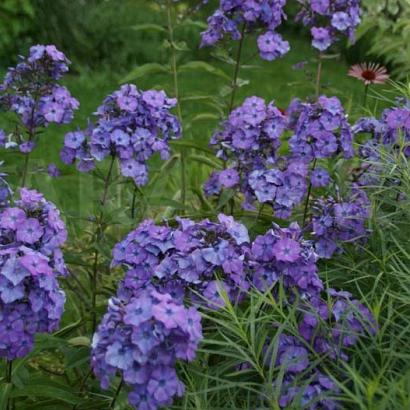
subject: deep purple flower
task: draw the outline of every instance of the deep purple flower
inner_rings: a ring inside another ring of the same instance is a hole
[[[231,188],[238,184],[239,182],[239,175],[237,171],[233,169],[226,169],[228,170],[221,171],[219,174],[219,182],[223,187],[227,188]]]
[[[355,31],[360,22],[360,0],[339,1],[321,0],[305,0],[301,2],[302,6],[300,11],[295,20],[302,22],[306,26],[311,28],[312,40],[312,45],[321,52],[325,51],[342,36],[347,36],[350,41],[354,41],[355,35]]]
[[[379,184],[382,171],[380,164],[381,152],[386,149],[393,153],[402,152],[406,157],[410,157],[410,106],[406,103],[384,110],[380,119],[372,118],[362,118],[358,120],[353,128],[355,135],[367,134],[371,137],[361,147],[359,151],[360,157],[364,160],[356,178],[358,184],[363,186],[368,185],[370,186]],[[392,157],[391,161],[395,161]]]
[[[300,256],[301,248],[298,242],[292,239],[288,238],[284,238],[276,242],[272,249],[273,254],[278,261],[285,262],[295,262]]]
[[[29,244],[33,244],[37,242],[42,236],[44,232],[39,222],[36,218],[27,218],[22,224],[17,227],[16,234],[16,239],[21,242]]]
[[[312,44],[314,47],[323,52],[323,51],[327,50],[332,43],[333,42],[331,34],[329,30],[325,28],[321,28],[313,27],[311,30],[312,38],[313,36]]]
[[[47,172],[50,177],[56,178],[60,176],[61,175],[61,171],[58,168],[54,163],[50,163],[47,168]]]
[[[365,225],[369,215],[369,201],[364,191],[354,185],[348,200],[336,200],[332,197],[316,199],[312,206],[313,210],[312,227],[314,236],[316,240],[316,250],[320,257],[326,258],[330,258],[336,251],[341,252],[340,243],[362,243],[366,240],[368,232]]]
[[[278,34],[270,31],[265,34],[260,36],[259,35],[257,42],[261,57],[266,60],[271,61],[280,57],[289,52],[290,48],[288,41],[283,41],[282,37]]]
[[[214,13],[208,20],[208,29],[202,33],[202,41],[201,46],[213,46],[222,40],[225,36],[229,36],[234,40],[239,40],[242,36],[241,31],[244,24],[249,32],[258,26],[263,28],[266,32],[258,37],[257,41],[260,52],[261,58],[271,61],[287,53],[290,49],[288,41],[283,41],[281,36],[275,30],[286,17],[283,10],[286,0],[266,0],[258,2],[251,0],[243,1],[221,0],[219,8]]]
[[[59,287],[57,279],[58,275],[66,275],[67,271],[60,248],[66,239],[67,233],[58,211],[54,205],[44,199],[38,192],[26,189],[20,189],[20,199],[14,201],[13,206],[9,205],[0,209],[0,356],[11,360],[25,355],[32,350],[35,333],[51,332],[57,329],[64,308],[65,294]]]
[[[162,160],[168,159],[170,150],[169,141],[181,137],[181,127],[177,118],[169,112],[176,104],[176,99],[168,98],[163,91],[140,91],[133,85],[126,84],[122,86],[119,90],[106,97],[95,114],[97,120],[84,131],[71,132],[66,135],[63,148],[60,154],[62,160],[67,164],[71,164],[77,161],[77,169],[82,172],[88,172],[94,168],[96,161],[101,161],[110,156],[118,159],[122,175],[133,179],[136,185],[145,185],[148,181],[148,175],[147,160],[158,151]]]
[[[143,289],[135,289],[128,294],[121,292],[123,296],[110,299],[108,310],[94,336],[92,346],[92,363],[93,371],[100,380],[102,388],[107,388],[117,372],[120,374],[130,390],[129,401],[132,406],[137,409],[145,408],[152,409],[171,405],[175,396],[182,396],[185,387],[178,378],[174,368],[178,359],[190,361],[194,359],[196,350],[202,336],[200,317],[195,308],[185,308],[181,303],[177,302],[168,294],[155,291],[151,285]]]
[[[29,57],[20,56],[20,60],[17,66],[9,69],[0,88],[0,104],[5,110],[15,112],[23,128],[27,133],[16,131],[10,134],[7,146],[12,147],[18,145],[21,152],[25,154],[30,153],[35,147],[39,128],[46,127],[51,123],[66,124],[71,122],[75,111],[79,106],[78,101],[72,97],[68,90],[59,84],[59,81],[68,70],[69,60],[53,45],[38,45],[30,48]],[[24,134],[30,135],[26,140]],[[0,147],[5,145],[0,142]]]
[[[325,169],[321,168],[317,168],[312,172],[311,177],[311,183],[313,187],[324,187],[328,186],[330,182],[330,178],[329,174]]]
[[[290,120],[290,127],[294,133],[289,142],[293,155],[302,157],[309,161],[316,159],[333,157],[340,153],[346,158],[350,158],[354,155],[353,142],[353,134],[346,115],[342,106],[338,98],[321,96],[316,103],[303,103],[298,100],[294,100],[291,104],[288,113]]]

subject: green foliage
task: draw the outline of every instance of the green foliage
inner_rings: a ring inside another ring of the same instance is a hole
[[[364,20],[358,31],[358,38],[364,38],[368,47],[367,53],[371,55],[375,55],[381,58],[393,68],[392,72],[395,77],[399,79],[403,79],[409,76],[410,70],[410,5],[408,0],[365,0],[363,3],[365,12],[364,15]]]
[[[16,51],[23,47],[27,46],[31,39],[24,38],[34,22],[34,12],[33,1],[29,0],[3,0],[0,4],[0,47],[3,63],[5,62],[10,63],[15,57]]]

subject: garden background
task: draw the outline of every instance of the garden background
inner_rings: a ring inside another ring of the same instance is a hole
[[[4,0],[0,5],[0,71],[2,75],[34,44],[54,44],[73,62],[63,83],[81,104],[71,124],[62,126],[52,125],[45,130],[30,160],[29,186],[37,189],[60,209],[69,231],[69,239],[65,249],[65,260],[79,280],[79,288],[72,288],[68,277],[63,280],[68,297],[60,330],[52,337],[40,336],[34,352],[16,368],[14,374],[13,409],[126,409],[127,397],[113,386],[106,392],[99,390],[97,381],[89,375],[90,338],[83,329],[86,310],[77,291],[86,284],[81,275],[89,261],[85,251],[98,246],[90,239],[84,240],[92,229],[103,186],[103,171],[107,171],[108,163],[100,167],[101,174],[81,174],[74,167],[65,165],[58,159],[66,132],[79,128],[83,129],[105,96],[127,83],[135,83],[140,90],[164,89],[169,96],[175,96],[173,76],[163,68],[169,66],[170,50],[166,32],[161,31],[169,25],[165,8],[150,0]],[[109,188],[105,219],[106,240],[97,247],[102,256],[101,271],[105,273],[98,305],[98,316],[106,312],[106,299],[114,294],[121,273],[115,270],[108,275],[112,246],[145,218],[173,221],[179,213],[195,220],[215,217],[219,211],[228,209],[232,198],[221,198],[215,209],[202,192],[201,187],[217,164],[214,154],[208,147],[209,140],[228,111],[237,44],[230,42],[224,51],[200,47],[200,34],[206,27],[206,19],[218,5],[217,1],[211,0],[174,31],[177,47],[177,63],[179,68],[179,96],[184,127],[182,139],[171,143],[173,157],[165,163],[156,157],[150,160],[150,183],[136,190],[131,182],[114,184]],[[401,186],[379,186],[372,191],[372,232],[365,252],[350,247],[343,255],[321,265],[321,277],[330,285],[350,290],[371,309],[379,323],[378,335],[355,348],[351,361],[342,365],[349,382],[341,385],[344,409],[410,409],[410,350],[408,344],[410,333],[410,269],[409,212],[410,174],[406,157],[391,166],[391,158],[385,157],[384,171],[391,179],[400,178]],[[363,115],[379,116],[384,109],[393,105],[396,97],[410,97],[410,6],[406,0],[368,0],[363,2],[364,10],[363,20],[357,32],[358,42],[352,45],[343,40],[322,64],[321,94],[339,97],[352,124]],[[291,51],[282,58],[271,62],[261,60],[255,53],[255,35],[248,36],[244,45],[235,105],[241,104],[246,97],[256,95],[285,109],[293,98],[305,99],[315,94],[317,52],[311,47],[309,30],[293,22],[295,9],[290,1],[286,11],[290,17],[280,29],[291,45]],[[197,365],[190,370],[181,366],[189,383],[186,397],[176,402],[172,408],[205,410],[257,408],[244,397],[237,398],[237,388],[252,389],[235,374],[225,373],[223,364],[217,371]],[[364,107],[363,85],[347,75],[350,65],[364,61],[375,61],[386,65],[393,81],[380,86],[371,87]],[[246,223],[252,236],[268,230],[272,219],[268,212],[245,212],[237,206],[233,215]],[[233,320],[225,311],[215,320],[224,330],[226,344],[205,345],[204,352],[218,351],[228,359],[236,354],[229,348],[238,333],[227,325]],[[18,186],[23,158],[15,153],[1,151],[11,186]],[[258,312],[239,312],[241,325],[250,327]],[[62,172],[57,179],[46,174],[46,167],[54,162]],[[179,13],[189,12],[198,2],[186,1],[176,7]],[[1,113],[0,128],[5,128],[12,116]],[[183,167],[186,180],[185,192],[181,192],[180,174]],[[404,199],[396,203],[397,190]]]

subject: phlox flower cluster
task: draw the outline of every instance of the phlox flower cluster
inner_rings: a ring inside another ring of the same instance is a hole
[[[47,127],[50,123],[67,124],[72,121],[74,112],[79,106],[78,101],[72,97],[67,88],[59,84],[59,81],[68,70],[69,61],[64,54],[53,45],[38,45],[30,48],[28,57],[20,57],[20,61],[17,66],[9,69],[0,88],[0,105],[4,110],[15,112],[24,130],[18,128],[6,138],[4,131],[0,136],[0,147],[13,148],[18,146],[21,152],[28,153],[34,149],[37,129],[41,127]]]
[[[254,202],[270,204],[274,210],[276,216],[283,219],[289,218],[294,208],[303,202],[307,194],[309,184],[314,188],[325,188],[332,182],[327,170],[317,165],[316,161],[341,155],[349,159],[354,155],[352,131],[340,101],[335,97],[321,96],[317,102],[303,102],[297,99],[292,101],[284,114],[272,103],[266,105],[263,99],[256,97],[247,98],[243,105],[234,110],[222,125],[222,129],[214,134],[210,144],[218,149],[216,155],[228,163],[228,169],[214,172],[204,186],[205,195],[219,195],[223,188],[239,190],[244,196],[243,208],[248,209],[255,209]],[[286,156],[279,156],[278,152],[282,147],[282,141],[286,131],[292,133],[288,143],[291,153]],[[311,167],[310,162],[315,162]]]
[[[24,356],[32,350],[35,333],[51,332],[57,329],[64,308],[65,294],[60,288],[57,280],[58,276],[68,274],[63,258],[61,247],[66,240],[67,234],[64,224],[56,207],[36,191],[23,188],[20,191],[20,198],[14,202],[13,206],[9,205],[0,210],[0,356],[9,360]]]
[[[365,242],[367,235],[366,222],[369,216],[370,210],[370,202],[365,192],[357,186],[353,185],[348,199],[336,199],[332,197],[322,198],[316,199],[312,205],[313,212],[312,221],[312,228],[313,234],[316,240],[316,252],[322,258],[329,258],[336,252],[341,252],[340,242],[352,242],[356,243]]]
[[[377,325],[373,316],[369,310],[357,300],[352,299],[352,295],[348,292],[328,289],[323,299],[319,294],[298,307],[299,314],[298,337],[282,333],[279,337],[275,366],[283,367],[284,375],[279,402],[281,408],[287,408],[291,405],[301,405],[308,410],[321,409],[332,410],[340,408],[333,398],[338,396],[340,390],[330,378],[324,375],[320,365],[314,363],[317,357],[327,357],[331,360],[348,361],[347,349],[357,344],[359,338],[374,335],[377,330]],[[272,362],[269,356],[264,360],[268,363]]]
[[[355,40],[355,30],[361,21],[360,16],[361,12],[360,7],[360,0],[298,0],[301,5],[301,9],[296,18],[297,21],[301,21],[305,27],[311,27],[312,42],[312,46],[322,52],[324,52],[342,36],[347,36],[351,42]]]
[[[207,196],[219,194],[223,188],[232,188],[239,189],[246,197],[245,208],[252,208],[252,203],[255,199],[255,192],[249,181],[250,175],[254,172],[262,173],[276,163],[277,151],[281,144],[280,138],[286,129],[287,125],[286,116],[272,103],[266,104],[262,98],[249,96],[241,106],[232,111],[227,121],[222,124],[222,129],[214,134],[210,143],[217,151],[217,157],[229,162],[229,168],[223,171],[213,173],[203,188]],[[266,196],[261,186],[259,197]],[[253,179],[254,182],[259,178],[255,175]]]
[[[140,91],[133,85],[127,84],[106,98],[95,114],[96,120],[94,124],[90,124],[86,130],[70,132],[65,136],[64,145],[60,155],[63,162],[67,164],[71,164],[77,161],[77,168],[84,173],[94,169],[96,161],[101,161],[110,156],[118,158],[123,176],[132,178],[136,185],[145,185],[148,180],[148,171],[146,162],[155,152],[159,152],[162,159],[168,159],[170,150],[169,140],[181,137],[181,127],[177,118],[169,112],[176,104],[176,100],[167,97],[164,91]]]
[[[289,145],[293,155],[303,158],[307,161],[312,161],[316,159],[330,158],[335,156],[340,153],[346,158],[350,158],[354,155],[353,142],[353,134],[342,105],[340,101],[337,97],[332,97],[320,96],[316,102],[308,103],[304,103],[297,99],[292,101],[287,111],[289,122],[289,128],[294,132],[289,141]]]
[[[295,377],[294,375],[288,374],[285,378],[281,386],[281,395],[279,399],[279,403],[280,407],[285,409],[294,406],[299,406],[304,409],[314,410],[318,409],[325,410],[335,410],[340,408],[337,401],[332,398],[336,396],[340,393],[340,390],[334,382],[327,376],[321,372],[316,372],[304,380]],[[300,349],[297,344],[294,349]]]
[[[277,160],[275,166],[268,169],[258,170],[251,172],[248,178],[248,189],[245,193],[245,198],[249,201],[256,201],[263,204],[267,203],[272,206],[275,214],[278,218],[285,219],[290,217],[293,209],[303,201],[308,189],[308,177],[309,171],[308,164],[297,157],[282,157]],[[245,208],[251,209],[251,206],[245,204]]]
[[[322,408],[331,410],[337,408],[336,402],[325,396],[335,396],[339,392],[334,383],[321,372],[320,365],[316,364],[317,355],[328,356],[332,359],[348,360],[346,349],[355,345],[360,337],[374,334],[377,328],[374,318],[368,309],[358,301],[353,299],[351,293],[329,289],[324,291],[324,285],[317,273],[318,269],[316,264],[318,257],[314,248],[314,243],[303,239],[302,230],[294,223],[287,228],[275,226],[264,235],[258,236],[253,243],[249,265],[254,286],[262,292],[270,290],[276,295],[278,282],[281,281],[290,307],[296,307],[296,319],[298,326],[298,335],[291,335],[282,332],[278,337],[277,350],[273,349],[268,339],[264,353],[264,362],[268,367],[274,364],[276,368],[283,367],[284,377],[280,387],[281,393],[279,403],[282,408],[286,408],[292,404],[302,404],[308,409]],[[276,355],[273,361],[272,356],[274,350]]]
[[[410,105],[408,101],[405,104],[384,110],[380,118],[368,117],[359,119],[356,123],[353,128],[354,133],[358,136],[363,134],[370,135],[370,138],[360,147],[359,154],[364,161],[358,174],[357,181],[360,185],[366,185],[377,184],[381,170],[378,163],[381,151],[386,150],[392,152],[398,152],[400,148],[406,157],[410,157]]]
[[[170,404],[173,397],[182,394],[183,386],[177,378],[174,368],[177,359],[192,360],[201,337],[200,316],[196,308],[204,307],[217,309],[224,305],[224,296],[235,302],[241,301],[252,286],[263,292],[270,291],[277,296],[279,281],[283,286],[290,304],[296,304],[300,336],[281,335],[275,366],[285,366],[284,380],[282,388],[281,404],[284,408],[302,395],[307,397],[306,404],[312,399],[331,410],[333,401],[322,398],[325,394],[337,395],[337,389],[315,364],[312,351],[347,360],[344,349],[354,345],[358,337],[376,329],[370,311],[345,292],[324,291],[324,285],[318,274],[317,259],[314,243],[303,238],[303,232],[295,222],[285,229],[275,225],[264,235],[260,235],[251,243],[246,228],[231,217],[220,214],[216,223],[206,220],[196,223],[187,219],[178,219],[178,227],[158,226],[148,219],[113,248],[113,266],[122,265],[126,272],[117,292],[117,297],[110,300],[109,309],[94,339],[93,348],[93,368],[105,389],[118,370],[131,389],[129,400],[136,408],[156,408]],[[298,381],[302,376],[309,378],[302,391]],[[266,364],[273,362],[268,356],[272,352],[266,351]],[[188,309],[183,306],[187,301],[194,306]],[[185,329],[187,316],[190,329]],[[366,321],[370,322],[370,328],[365,325]]]
[[[265,234],[257,236],[252,244],[250,265],[253,273],[251,275],[254,286],[261,291],[265,291],[275,286],[278,281],[282,280],[283,285],[289,292],[290,296],[294,295],[304,299],[308,299],[319,294],[323,289],[323,284],[318,275],[317,263],[317,256],[311,241],[308,241],[303,238],[303,233],[297,223],[291,223],[288,228],[280,228],[277,224]]]
[[[286,0],[220,0],[219,8],[208,19],[208,29],[202,33],[202,46],[213,46],[227,36],[234,40],[240,40],[244,32],[243,27],[250,31],[259,28],[266,31],[258,36],[257,43],[261,58],[271,61],[280,57],[287,53],[290,49],[289,43],[285,41],[277,31],[280,25],[286,18],[284,11]],[[324,52],[341,37],[347,36],[352,43],[355,39],[355,31],[361,20],[360,0],[298,0],[301,6],[295,21],[302,22],[305,27],[310,27],[312,38],[312,46],[320,51]]]
[[[194,359],[198,344],[202,337],[201,317],[195,307],[188,308],[168,294],[157,292],[154,287],[149,285],[145,288],[137,290],[127,297],[114,297],[109,300],[109,307],[92,341],[92,367],[95,374],[100,380],[102,388],[107,389],[117,372],[130,389],[129,402],[134,408],[143,410],[148,409],[152,410],[172,404],[174,396],[182,396],[184,392],[184,386],[176,374],[175,365],[177,360],[190,361]]]
[[[245,226],[236,222],[232,218],[221,214],[217,223],[206,220],[196,223],[187,219],[179,219],[179,226],[175,229],[165,226],[157,226],[151,221],[145,221],[113,249],[113,265],[122,264],[127,270],[125,278],[120,287],[119,295],[127,294],[151,284],[159,291],[171,294],[174,299],[182,303],[184,299],[188,298],[196,304],[207,304],[212,308],[217,308],[223,305],[224,301],[221,295],[224,291],[231,300],[236,300],[250,287],[246,277],[245,260],[249,250],[249,236]]]
[[[202,46],[212,46],[219,42],[226,36],[230,36],[231,39],[238,40],[243,36],[243,26],[248,30],[261,27],[265,32],[258,36],[257,43],[261,58],[270,61],[281,57],[291,49],[289,45],[276,30],[286,17],[283,9],[287,0],[262,0],[258,1],[250,0],[221,0],[219,7],[208,19],[208,27],[206,31],[202,33]]]
[[[113,266],[122,265],[126,271],[125,277],[119,286],[117,297],[110,300],[109,308],[94,338],[92,360],[94,372],[101,381],[103,389],[107,387],[118,370],[131,390],[129,401],[137,409],[154,409],[171,404],[174,396],[183,394],[184,386],[177,378],[174,367],[177,360],[193,360],[198,344],[202,337],[201,317],[196,308],[204,304],[215,310],[224,304],[223,293],[235,300],[249,288],[246,273],[245,257],[249,250],[249,238],[246,228],[226,215],[219,215],[219,222],[204,221],[196,223],[187,219],[179,219],[179,227],[158,226],[149,220],[142,223],[113,249]],[[184,303],[189,301],[193,306],[189,308],[184,307]]]
[[[310,301],[300,308],[302,315],[299,325],[299,332],[305,341],[309,343],[318,354],[327,354],[332,359],[337,359],[348,360],[348,357],[344,349],[355,346],[361,336],[372,335],[377,331],[377,325],[375,320],[369,309],[357,300],[353,299],[351,293],[344,291],[339,291],[332,289],[328,289],[324,297],[314,297]]]

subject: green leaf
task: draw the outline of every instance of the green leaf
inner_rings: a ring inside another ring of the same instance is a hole
[[[69,343],[75,346],[82,346],[89,347],[90,345],[90,338],[86,336],[77,336],[79,337],[75,337],[68,340]]]
[[[186,128],[187,130],[191,128],[193,123],[199,121],[214,121],[214,120],[218,121],[220,120],[220,116],[216,114],[212,113],[202,113],[195,116],[186,124]]]
[[[6,410],[9,396],[10,398],[10,393],[12,389],[12,384],[10,383],[6,383],[0,386],[0,410]]]
[[[186,140],[184,141],[171,141],[171,145],[174,146],[182,148],[189,148],[196,149],[200,151],[214,155],[214,153],[212,150],[205,146],[198,145],[197,143]]]
[[[134,31],[151,31],[166,32],[166,29],[163,27],[157,24],[149,23],[145,23],[147,24],[141,24],[135,25],[131,27]]]
[[[231,189],[225,189],[227,190],[223,190],[218,202],[218,206],[217,209],[220,210],[231,200],[235,197],[235,191]]]
[[[150,200],[150,204],[156,206],[164,206],[171,207],[178,210],[183,210],[187,208],[181,203],[172,199],[164,197],[151,197]]]
[[[222,70],[207,63],[203,61],[192,61],[180,66],[179,67],[178,71],[182,72],[199,71],[205,71],[211,74],[218,76],[227,80],[230,80],[230,77]]]
[[[191,122],[201,121],[208,120],[220,120],[220,119],[219,115],[212,113],[201,113],[192,118]]]
[[[27,385],[22,389],[14,389],[14,391],[9,395],[14,398],[21,397],[34,397],[51,398],[56,400],[65,402],[73,405],[78,403],[82,400],[74,394],[63,384],[51,381],[47,379],[41,380],[37,379],[36,381]]]
[[[190,49],[185,41],[180,41],[182,42],[173,42],[172,45],[173,46],[175,50],[180,51],[190,51]]]
[[[207,157],[201,155],[197,155],[193,154],[194,155],[190,155],[189,158],[190,159],[199,163],[204,164],[212,168],[213,169],[222,169],[222,168],[221,164]]]
[[[160,64],[156,63],[149,63],[135,68],[126,76],[121,80],[121,83],[125,83],[142,77],[150,74],[163,73],[169,73],[169,72],[168,68]]]
[[[179,25],[175,28],[189,26],[198,28],[202,30],[204,30],[208,27],[207,24],[201,21],[198,21],[190,19],[185,19],[185,20],[178,24]]]

